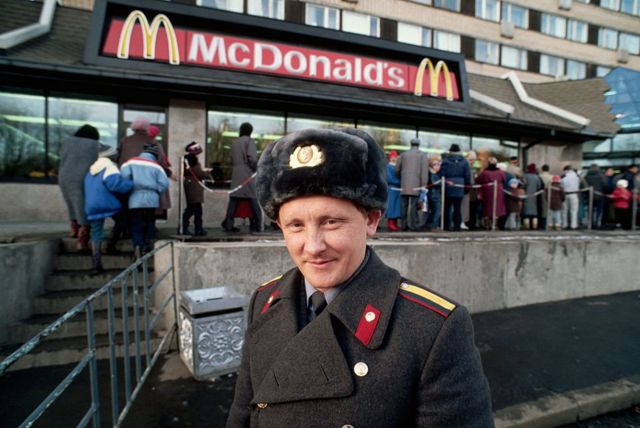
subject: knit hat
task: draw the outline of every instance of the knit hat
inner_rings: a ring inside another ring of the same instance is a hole
[[[530,163],[532,164],[527,165],[526,169],[527,173],[529,173],[533,174],[537,172],[537,168],[535,163]]]
[[[198,155],[202,153],[203,149],[201,145],[194,141],[190,143],[185,147],[185,152],[188,154],[194,155]]]
[[[149,120],[143,117],[139,117],[134,120],[130,126],[130,127],[133,131],[137,131],[139,130],[143,131],[147,131],[149,127],[150,123]]]
[[[350,200],[364,208],[385,210],[387,201],[386,169],[384,152],[366,132],[352,128],[331,129],[306,129],[289,134],[266,147],[261,156],[258,165],[256,183],[258,198],[266,214],[273,219],[277,218],[279,208],[284,202],[297,197],[311,195],[323,195]]]
[[[158,134],[159,136],[160,131],[159,127],[158,127],[154,125],[149,125],[147,131],[147,132],[150,137],[150,138],[155,139]]]
[[[449,151],[451,153],[459,153],[461,150],[459,145],[454,143],[454,144],[451,145]]]
[[[100,157],[104,157],[109,158],[117,154],[117,149],[113,146],[107,144],[101,143],[99,143],[99,151],[98,156]]]
[[[418,138],[414,138],[410,140],[410,144],[413,146],[419,146],[420,144],[420,140]]]
[[[552,178],[552,182],[555,183],[560,183],[561,181],[561,177],[558,175],[554,175]]]
[[[628,188],[628,181],[625,179],[621,179],[617,181],[616,186],[620,188]]]
[[[510,187],[514,187],[514,185],[516,186],[520,185],[520,181],[518,180],[519,179],[513,178],[508,181],[508,186]]]
[[[150,144],[148,143],[144,145],[144,153],[149,153],[155,156],[156,159],[159,159],[160,152],[160,148],[157,144],[153,143]]]
[[[398,157],[398,155],[397,151],[393,150],[388,153],[388,158],[390,159],[394,159]]]

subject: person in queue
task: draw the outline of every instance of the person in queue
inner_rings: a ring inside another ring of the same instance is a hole
[[[493,427],[490,392],[474,342],[472,321],[465,307],[401,274],[385,264],[366,243],[375,233],[388,200],[384,152],[368,134],[356,129],[342,128],[334,130],[309,129],[292,133],[266,147],[259,162],[256,182],[259,200],[266,213],[278,221],[295,268],[262,285],[253,293],[247,311],[247,328],[234,398],[227,423],[227,427],[336,426],[371,427]]]

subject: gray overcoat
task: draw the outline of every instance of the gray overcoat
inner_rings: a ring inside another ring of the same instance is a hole
[[[67,207],[70,220],[75,220],[81,225],[88,225],[86,218],[84,203],[84,178],[90,167],[98,158],[99,143],[95,140],[81,137],[72,136],[62,141],[60,152],[60,161],[58,177],[58,182]]]
[[[428,181],[428,168],[426,156],[421,152],[417,146],[413,146],[410,150],[401,154],[397,161],[395,168],[397,174],[400,178],[401,182],[401,195],[418,196],[420,191],[415,189],[426,185]]]
[[[231,154],[233,166],[231,184],[231,190],[244,183],[242,187],[229,195],[232,197],[239,198],[247,198],[256,199],[256,194],[255,179],[248,179],[256,171],[258,159],[256,144],[249,136],[242,136],[235,140],[231,148]]]
[[[227,427],[425,427],[493,427],[490,393],[474,340],[471,319],[466,309],[424,288],[402,278],[398,272],[388,267],[370,250],[370,256],[364,267],[316,319],[300,329],[305,299],[303,279],[297,268],[262,286],[253,294],[248,310],[248,326],[243,350],[242,363]]]

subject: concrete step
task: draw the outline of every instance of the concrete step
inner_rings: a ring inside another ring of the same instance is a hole
[[[60,314],[41,314],[11,325],[8,332],[8,343],[25,343],[43,330],[59,318]],[[82,312],[75,317],[65,322],[60,329],[55,332],[52,337],[58,339],[85,336],[87,332],[86,319],[86,313]],[[108,334],[108,314],[107,310],[94,311],[94,326],[96,335]],[[115,309],[115,319],[116,331],[121,331],[123,323],[122,318],[122,311],[119,309]],[[129,330],[134,330],[133,308],[129,308],[129,315],[128,326]],[[139,328],[143,329],[144,323],[143,311],[140,309],[138,317]],[[155,316],[152,311],[150,317]]]
[[[105,284],[122,271],[121,269],[110,269],[99,275],[91,276],[88,270],[76,270],[56,271],[48,277],[46,284],[46,290],[52,292],[56,291],[75,290],[96,290]]]
[[[33,302],[33,313],[36,315],[49,314],[63,314],[85,299],[92,294],[95,290],[87,289],[79,289],[77,290],[69,290],[49,292],[35,298]],[[108,298],[106,294],[93,301],[93,307],[95,311],[108,309]],[[114,288],[114,308],[122,308],[121,293],[120,287]],[[133,295],[131,286],[128,287],[128,305],[133,305]],[[142,291],[139,293],[138,305],[142,308],[143,302]]]
[[[77,253],[76,246],[76,239],[74,238],[65,237],[61,239],[61,248],[64,253]],[[133,253],[133,245],[131,239],[123,239],[117,243],[116,248],[120,251],[127,253]],[[103,250],[106,246],[106,239],[103,243]]]
[[[44,367],[78,363],[87,353],[87,340],[85,336],[59,339],[46,339],[42,343],[11,366],[8,371],[12,371],[39,367]],[[110,355],[109,340],[108,335],[96,335],[96,355],[98,359],[108,359]],[[151,341],[152,347],[152,354],[157,348],[166,332],[160,331],[153,334]],[[123,357],[125,348],[123,344],[122,335],[116,335],[116,357]],[[0,347],[0,360],[3,360],[19,347],[19,345]],[[134,334],[131,332],[129,350],[130,356],[136,355],[136,347],[134,341]],[[146,347],[143,334],[141,334],[140,355],[146,355]]]
[[[92,268],[92,259],[90,255],[86,254],[64,254],[64,253],[57,256],[55,264],[56,271],[66,271],[89,270]],[[117,269],[122,270],[128,267],[133,261],[132,256],[124,254],[125,255],[102,255],[102,262],[104,269]],[[149,264],[150,266],[153,262],[151,258]]]

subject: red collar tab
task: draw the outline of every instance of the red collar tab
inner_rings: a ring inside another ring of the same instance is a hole
[[[355,333],[356,338],[362,342],[367,347],[371,341],[374,334],[377,326],[380,319],[380,311],[372,305],[368,304],[365,309],[362,315]]]
[[[280,293],[279,289],[273,292],[269,297],[263,307],[260,314],[264,314],[270,307],[275,300],[276,300]]]

